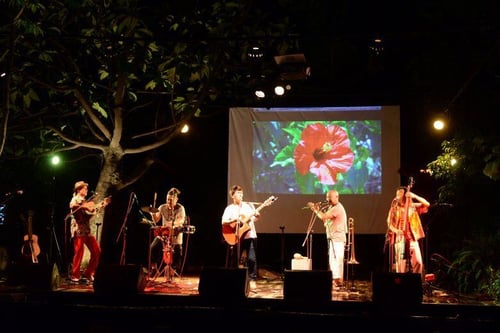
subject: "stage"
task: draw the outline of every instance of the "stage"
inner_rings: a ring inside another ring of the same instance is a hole
[[[322,327],[346,327],[354,330],[370,328],[393,332],[465,332],[497,332],[500,322],[500,307],[485,299],[448,293],[426,282],[419,287],[405,277],[394,280],[384,275],[383,282],[376,282],[378,297],[374,299],[374,280],[351,280],[343,289],[329,289],[324,283],[324,271],[287,271],[281,274],[263,269],[259,270],[259,277],[254,288],[249,288],[246,280],[241,278],[239,272],[216,267],[204,269],[199,275],[175,276],[167,280],[163,277],[150,278],[145,270],[134,266],[126,267],[110,266],[105,274],[92,283],[85,281],[75,283],[63,277],[51,274],[47,284],[39,284],[32,280],[30,285],[16,285],[4,279],[0,285],[1,310],[0,315],[3,325],[16,328],[16,332],[32,332],[49,329],[53,332],[116,332],[136,330],[143,332],[198,331],[203,328],[218,332],[248,332],[278,330],[282,332],[303,332]]]

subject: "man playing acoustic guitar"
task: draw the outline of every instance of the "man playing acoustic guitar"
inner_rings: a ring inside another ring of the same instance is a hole
[[[73,239],[73,247],[74,251],[72,265],[72,272],[71,281],[76,282],[80,281],[81,275],[80,271],[84,252],[84,244],[88,248],[90,255],[89,262],[83,273],[83,277],[92,282],[94,278],[94,274],[97,267],[101,251],[100,247],[95,237],[91,232],[90,223],[91,219],[103,208],[110,202],[109,198],[104,199],[103,201],[97,204],[93,201],[86,199],[88,192],[88,184],[82,180],[75,183],[72,198],[70,202],[71,216],[71,235]]]
[[[243,201],[243,188],[238,185],[233,185],[229,192],[233,202],[226,207],[223,213],[222,220],[222,227],[223,235],[227,242],[231,247],[231,263],[227,265],[235,267],[238,265],[246,266],[248,269],[248,274],[250,281],[250,288],[255,290],[257,275],[257,258],[256,254],[257,240],[257,234],[255,226],[255,222],[259,219],[260,213],[250,204]],[[238,257],[233,253],[239,249]],[[236,250],[231,246],[238,245]]]

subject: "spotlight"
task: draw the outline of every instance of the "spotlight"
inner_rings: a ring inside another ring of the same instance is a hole
[[[260,89],[256,89],[254,93],[256,97],[261,98],[265,98],[266,96],[265,92],[263,91],[265,90]]]
[[[53,155],[55,156],[52,156],[51,160],[51,164],[54,165],[58,165],[61,161],[59,156],[57,155]]]
[[[275,95],[280,96],[284,95],[285,91],[285,88],[281,85],[276,85],[274,89]]]
[[[444,129],[445,125],[443,120],[441,119],[436,119],[435,121],[434,119],[433,126],[436,130],[440,130]]]
[[[181,129],[180,132],[184,134],[188,132],[189,132],[189,126],[188,124],[184,124]]]
[[[371,50],[372,55],[376,56],[380,56],[383,52],[384,50],[384,46],[382,38],[376,37],[371,40],[371,44],[369,47],[370,52]]]
[[[433,117],[432,124],[434,129],[439,131],[444,130],[447,125],[447,119],[446,115],[442,113],[438,113]]]
[[[247,51],[247,55],[250,61],[251,60],[260,60],[262,57],[263,59],[264,54],[260,47],[258,46],[253,46]]]

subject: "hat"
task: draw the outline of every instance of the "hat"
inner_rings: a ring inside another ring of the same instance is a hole
[[[88,186],[88,183],[87,183],[83,181],[79,181],[75,183],[74,188],[74,192],[78,192],[82,187],[87,186]]]

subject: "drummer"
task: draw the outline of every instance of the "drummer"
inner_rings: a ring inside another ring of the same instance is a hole
[[[166,198],[166,202],[162,204],[156,209],[151,211],[152,220],[155,225],[160,227],[159,232],[155,232],[155,236],[150,245],[151,257],[151,270],[150,275],[154,275],[167,254],[172,256],[171,263],[168,262],[163,264],[171,264],[171,266],[179,275],[181,267],[183,255],[182,247],[183,243],[183,229],[186,219],[186,214],[184,206],[177,201],[181,192],[178,188],[172,187],[167,193]],[[172,251],[169,253],[163,253],[166,251]],[[161,219],[161,224],[159,223]]]

